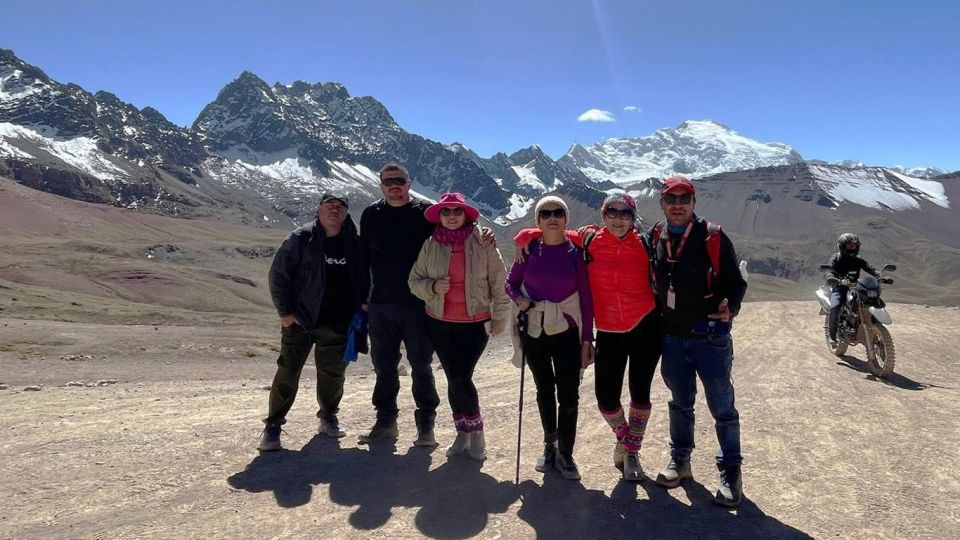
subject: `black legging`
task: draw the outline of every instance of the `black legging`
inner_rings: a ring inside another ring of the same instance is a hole
[[[650,393],[652,380],[661,354],[661,322],[659,313],[655,310],[643,318],[633,329],[625,333],[617,333],[598,331],[596,341],[595,382],[595,389],[598,405],[602,411],[615,411],[622,406],[620,399],[622,391],[624,374],[629,356],[629,369],[628,382],[631,401],[638,404],[650,404]]]
[[[480,411],[477,389],[472,379],[475,367],[488,342],[488,336],[483,322],[467,323],[457,323],[441,321],[427,317],[427,328],[430,339],[442,366],[448,383],[448,397],[452,412],[456,415],[476,416]]]
[[[575,326],[562,333],[550,336],[543,334],[537,338],[522,336],[526,357],[537,388],[537,401],[542,424],[546,439],[551,440],[556,436],[559,452],[566,454],[572,454],[575,442],[579,400],[580,366],[580,330]]]

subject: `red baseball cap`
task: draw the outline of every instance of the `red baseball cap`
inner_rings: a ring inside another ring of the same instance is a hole
[[[662,181],[662,187],[659,193],[664,194],[670,192],[687,192],[691,194],[695,194],[695,188],[691,180],[681,175],[675,175],[667,178]]]

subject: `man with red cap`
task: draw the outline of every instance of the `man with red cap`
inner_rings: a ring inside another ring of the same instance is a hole
[[[726,506],[738,506],[742,498],[741,462],[739,416],[735,403],[732,379],[733,347],[730,324],[740,309],[747,285],[741,274],[732,241],[718,228],[695,215],[696,189],[689,179],[678,175],[665,178],[659,200],[667,222],[656,225],[650,234],[655,254],[655,272],[658,304],[663,310],[663,340],[661,374],[672,395],[669,405],[671,460],[655,481],[665,487],[675,487],[685,478],[691,478],[690,456],[694,445],[694,408],[698,375],[702,382],[709,409],[714,419],[720,450],[715,456],[720,475],[720,486],[714,501]]]

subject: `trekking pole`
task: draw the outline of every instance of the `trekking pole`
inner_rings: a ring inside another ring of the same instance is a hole
[[[520,457],[524,393],[525,370],[526,356],[525,349],[523,345],[524,339],[524,335],[527,331],[528,325],[528,316],[526,311],[521,311],[518,315],[518,321],[517,330],[520,337],[521,349],[521,373],[518,412],[519,414],[518,425],[515,478],[515,485],[519,485]]]

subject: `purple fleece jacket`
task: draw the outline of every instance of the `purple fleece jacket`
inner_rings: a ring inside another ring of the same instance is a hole
[[[579,293],[582,323],[581,334],[583,341],[593,341],[593,319],[594,313],[586,267],[580,251],[570,241],[557,245],[545,245],[535,240],[529,247],[529,253],[522,262],[516,259],[511,267],[505,283],[505,291],[513,301],[522,296],[521,285],[525,287],[530,299],[535,302],[542,301],[560,302],[575,292]],[[568,316],[568,321],[573,327],[574,321]]]

